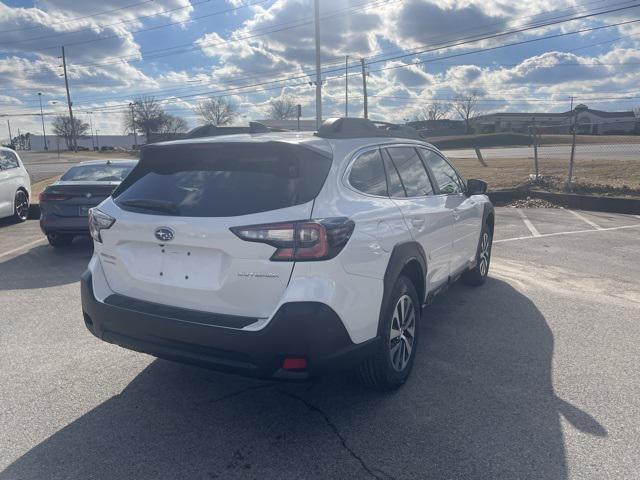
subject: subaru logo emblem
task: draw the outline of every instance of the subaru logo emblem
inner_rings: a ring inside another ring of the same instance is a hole
[[[90,193],[88,193],[85,195],[87,199],[91,198],[92,196],[92,194]]]
[[[159,240],[163,242],[171,241],[174,237],[174,232],[171,228],[165,227],[160,227],[155,230],[155,237]]]

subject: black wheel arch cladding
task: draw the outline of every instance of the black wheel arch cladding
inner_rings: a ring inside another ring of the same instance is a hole
[[[484,203],[482,225],[488,224],[492,235],[494,230],[495,216],[494,206],[490,203]]]
[[[410,241],[396,245],[392,252],[385,272],[383,284],[383,296],[380,311],[380,318],[387,309],[395,283],[404,271],[413,282],[418,295],[418,299],[420,303],[425,302],[426,290],[427,258],[423,248],[418,242]],[[415,271],[416,265],[419,270],[420,279],[412,278],[411,272]],[[381,323],[379,320],[378,327],[378,335],[380,335],[380,327]],[[418,281],[419,285],[415,285],[416,281]],[[405,267],[410,267],[406,271]]]

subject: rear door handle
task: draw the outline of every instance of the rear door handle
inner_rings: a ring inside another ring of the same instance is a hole
[[[411,219],[411,222],[414,227],[419,229],[423,227],[425,223],[425,219],[423,218],[417,217]]]

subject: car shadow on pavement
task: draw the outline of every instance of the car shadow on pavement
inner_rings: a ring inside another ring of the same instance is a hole
[[[419,339],[421,344],[412,377],[400,391],[384,394],[368,391],[355,384],[349,374],[334,375],[305,384],[287,384],[241,378],[159,360],[153,361],[118,394],[65,426],[8,466],[0,475],[0,479],[134,478],[138,479],[331,478],[425,479],[432,478],[513,479],[517,478],[565,480],[568,475],[560,416],[564,416],[571,427],[595,436],[607,436],[606,430],[590,415],[555,396],[552,383],[553,336],[544,318],[532,301],[501,280],[490,278],[481,289],[456,286],[426,310]],[[112,368],[113,355],[104,361]],[[56,411],[66,405],[50,405]],[[91,368],[100,373],[99,364]]]
[[[35,246],[24,252],[7,260],[0,262],[2,273],[0,277],[0,290],[10,290],[43,288],[67,284],[79,281],[81,275],[86,268],[93,251],[93,245],[89,237],[77,237],[71,246],[63,248],[54,248],[47,244]]]

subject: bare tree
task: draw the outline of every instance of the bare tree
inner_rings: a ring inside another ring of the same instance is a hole
[[[448,114],[451,109],[451,104],[435,100],[433,102],[421,108],[415,116],[415,120],[420,121],[428,121],[439,120],[445,118]]]
[[[154,134],[161,132],[166,122],[167,115],[158,100],[153,97],[144,96],[137,97],[133,103],[133,116],[129,110],[125,112],[123,118],[126,129],[129,131],[143,131],[149,144],[153,139]]]
[[[480,115],[479,105],[478,105],[480,96],[479,92],[475,91],[470,92],[472,93],[456,96],[452,104],[452,108],[465,123],[466,132],[471,134],[473,121]]]
[[[197,110],[200,116],[205,123],[215,125],[226,125],[232,122],[237,115],[238,109],[237,105],[229,99],[224,97],[214,97],[203,101],[198,105]]]
[[[271,119],[284,120],[293,118],[296,116],[297,108],[297,104],[293,98],[283,93],[279,98],[273,99],[270,102],[268,116]]]
[[[80,136],[86,134],[89,129],[89,124],[74,116],[73,122],[72,124],[70,116],[58,115],[53,119],[53,131],[55,135],[64,138],[68,149],[71,150],[74,144],[74,138],[76,139]]]
[[[181,133],[185,133],[188,129],[188,125],[186,121],[182,118],[174,115],[164,114],[164,122],[160,129],[156,134],[157,139],[167,140],[179,138]]]

